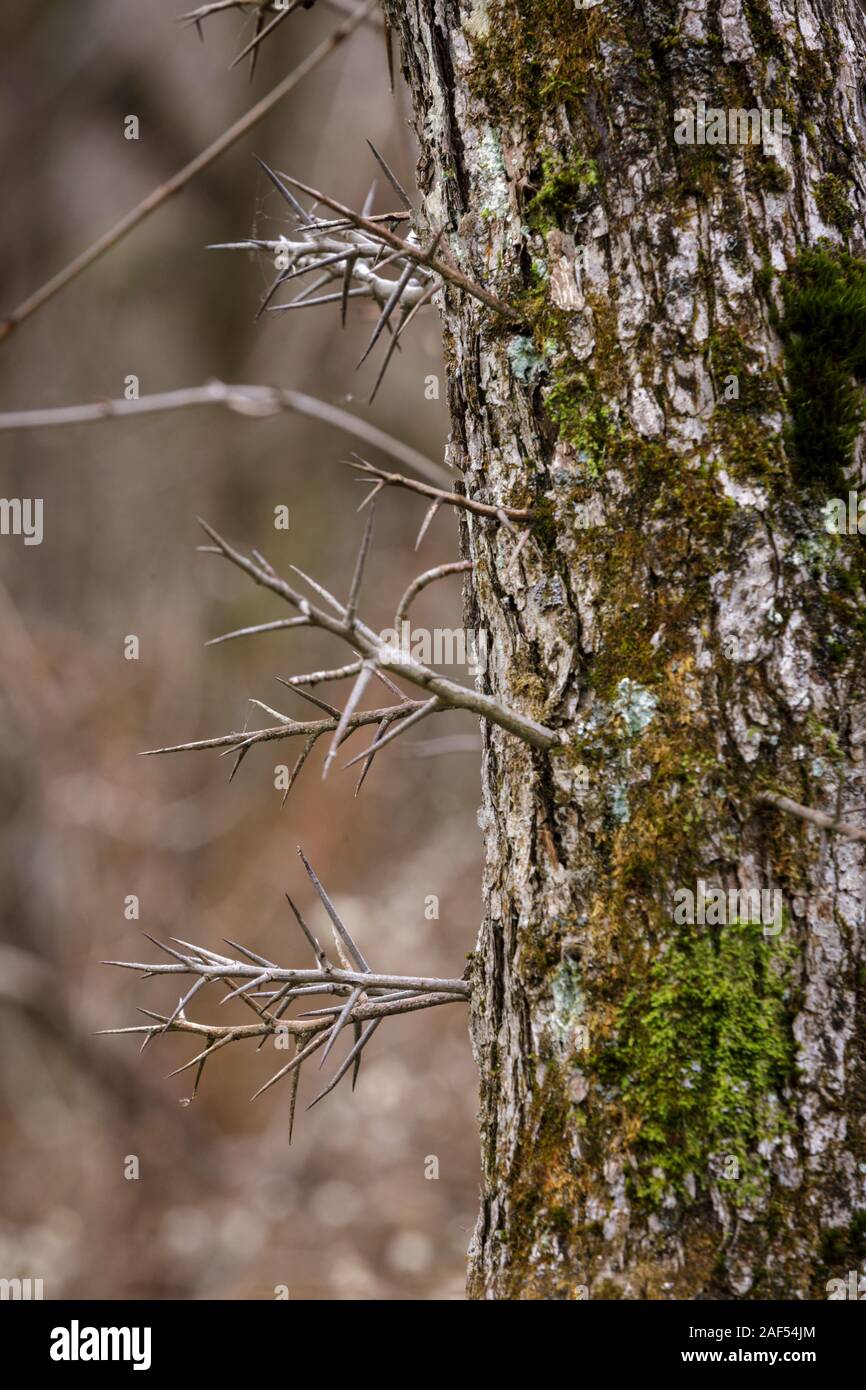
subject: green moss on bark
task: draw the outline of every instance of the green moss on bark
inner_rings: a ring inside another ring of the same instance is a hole
[[[790,419],[788,442],[795,478],[801,486],[817,485],[824,490],[842,490],[851,462],[854,444],[864,419],[864,387],[866,383],[866,262],[824,244],[801,252],[782,281],[784,312],[780,327],[785,347]]]
[[[790,967],[796,953],[785,931],[779,938],[765,937],[759,925],[739,924],[716,929],[692,926],[678,929],[644,981],[630,990],[623,1001],[616,1040],[599,1058],[600,1076],[619,1087],[623,1105],[637,1120],[635,1196],[658,1204],[671,1189],[681,1194],[689,1177],[704,1185],[714,1165],[735,1162],[739,1175],[728,1185],[733,1205],[750,1205],[765,1193],[768,1183],[766,1146],[777,1142],[790,1127],[782,1096],[793,1076],[795,1048],[791,1028]]]

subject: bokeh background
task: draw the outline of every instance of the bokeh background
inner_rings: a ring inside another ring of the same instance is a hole
[[[0,496],[44,498],[44,543],[0,537],[0,1277],[43,1278],[46,1298],[271,1298],[280,1283],[297,1299],[460,1298],[477,1194],[476,1079],[461,1007],[386,1023],[369,1046],[354,1097],[346,1083],[305,1116],[318,1074],[303,1077],[294,1142],[287,1146],[287,1089],[248,1103],[275,1059],[238,1046],[212,1060],[190,1105],[191,1074],[165,1079],[193,1051],[183,1037],[160,1038],[139,1057],[136,1038],[94,1036],[95,1029],[141,1022],[136,1008],[173,1006],[174,989],[99,965],[102,958],[152,958],[140,931],[196,939],[216,950],[227,935],[288,964],[307,963],[282,895],[287,888],[325,938],[325,927],[294,850],[301,843],[376,968],[461,975],[480,918],[477,752],[422,756],[409,737],[379,756],[357,802],[354,769],[320,780],[321,746],[281,811],[273,765],[294,760],[296,744],[269,745],[251,755],[230,787],[227,762],[208,752],[142,760],[140,749],[242,727],[253,695],[299,716],[309,708],[273,678],[347,659],[323,634],[276,634],[205,649],[206,639],[236,626],[283,615],[278,604],[214,558],[196,554],[198,513],[245,548],[258,547],[278,569],[293,562],[344,594],[363,524],[354,511],[363,493],[341,461],[357,443],[338,430],[287,414],[252,420],[213,407],[93,425],[0,434]],[[254,154],[358,206],[376,171],[364,140],[369,136],[411,189],[415,157],[404,90],[389,91],[381,26],[368,23],[250,135],[22,327],[0,349],[0,411],[119,397],[130,373],[144,394],[221,380],[291,386],[357,412],[439,461],[447,432],[443,402],[425,398],[425,378],[443,373],[436,311],[420,315],[372,409],[366,406],[379,356],[355,373],[375,312],[355,304],[345,333],[332,307],[253,319],[272,268],[247,255],[205,251],[207,243],[283,230],[283,204],[254,164]],[[253,21],[233,12],[208,21],[204,43],[176,22],[181,0],[8,0],[0,12],[0,156],[3,168],[2,305],[6,313],[265,94],[339,22],[345,0],[325,0],[292,16],[263,48],[252,84],[247,66],[228,70]],[[413,573],[457,556],[454,515],[440,512],[416,557],[423,501],[391,491],[382,497],[362,607],[368,622],[383,628]],[[459,580],[435,585],[413,612],[416,624],[461,625]],[[415,740],[478,732],[471,719],[449,715]],[[198,995],[190,1015],[210,1018],[220,994]],[[290,507],[290,531],[274,530],[274,507]],[[380,177],[375,211],[393,207],[393,195]],[[126,635],[140,637],[140,660],[123,659]],[[126,115],[139,116],[140,140],[124,139]],[[140,897],[140,921],[125,920],[124,900]],[[425,897],[439,897],[439,920],[425,918]],[[139,1180],[124,1177],[131,1154],[139,1158]],[[425,1178],[426,1159],[436,1155],[439,1180]]]

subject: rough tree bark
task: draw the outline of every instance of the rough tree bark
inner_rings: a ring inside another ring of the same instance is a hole
[[[810,276],[859,293],[862,257],[866,180],[866,20],[855,0],[583,0],[386,0],[414,101],[423,221],[460,266],[526,315],[518,328],[449,289],[442,304],[451,420],[449,459],[473,497],[538,509],[531,541],[509,569],[514,538],[480,518],[463,517],[462,552],[475,562],[466,621],[491,633],[489,689],[572,736],[564,751],[543,756],[497,730],[486,729],[480,823],[486,840],[485,917],[474,958],[473,1039],[481,1075],[483,1201],[470,1256],[469,1294],[489,1298],[826,1298],[826,1280],[855,1266],[866,1206],[866,1064],[864,1060],[864,846],[758,800],[762,788],[864,824],[863,540],[827,534],[820,507],[858,477],[833,465],[809,421],[843,411],[850,365],[834,379],[835,332],[809,334]],[[708,885],[781,892],[783,929],[675,923],[674,893]],[[779,108],[788,129],[778,144],[677,144],[675,110]],[[806,325],[798,339],[786,334],[786,309]],[[862,302],[843,322],[862,336]],[[810,400],[809,362],[826,398]],[[799,345],[798,384],[785,344]]]

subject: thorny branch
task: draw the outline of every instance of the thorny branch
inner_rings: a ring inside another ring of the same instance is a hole
[[[502,506],[486,503],[394,473],[390,473],[368,462],[356,454],[352,460],[347,460],[348,465],[363,475],[359,481],[373,483],[371,490],[357,510],[362,511],[385,487],[391,486],[411,491],[432,499],[424,518],[415,546],[417,550],[432,520],[442,505],[449,505],[506,523],[510,521],[531,522],[535,514],[532,509]],[[4,419],[0,415],[0,429]]]
[[[112,228],[20,304],[0,326],[0,343],[7,339],[14,330],[95,262],[252,129],[310,73],[314,70],[371,15],[377,0],[367,0],[351,12],[344,21],[269,93],[203,151],[167,181],[154,190]]]
[[[392,336],[370,397],[372,403],[401,337],[419,310],[432,299],[444,280],[509,318],[518,317],[485,289],[471,281],[450,262],[437,255],[442,231],[433,236],[428,246],[422,247],[413,230],[405,239],[397,236],[394,227],[414,211],[407,194],[379,151],[368,141],[372,153],[403,207],[396,213],[370,217],[375,182],[359,214],[257,161],[289,207],[295,224],[293,234],[275,239],[250,238],[209,247],[215,250],[251,250],[272,255],[279,270],[260,306],[259,312],[282,313],[338,302],[344,327],[349,299],[371,299],[379,306],[380,314],[358,366],[362,365],[387,327]],[[323,203],[339,214],[340,220],[322,220],[301,205],[286,183],[291,183],[313,198],[314,204]],[[287,302],[272,304],[277,291],[290,282],[309,275],[316,277]],[[316,293],[335,281],[341,286],[333,293]]]
[[[289,604],[299,615],[222,634],[215,642],[300,626],[319,628],[349,643],[357,660],[337,668],[295,676],[283,682],[325,711],[327,718],[300,722],[260,701],[251,701],[279,722],[255,731],[245,730],[151,750],[146,755],[217,748],[238,753],[232,776],[249,750],[257,743],[303,736],[306,743],[290,776],[286,796],[318,738],[327,733],[333,734],[322,776],[326,775],[341,744],[357,729],[376,722],[378,728],[373,742],[346,765],[365,759],[359,789],[375,752],[430,715],[448,709],[468,709],[539,749],[549,750],[561,744],[561,735],[481,692],[464,687],[387,645],[357,614],[357,604],[374,518],[371,511],[358,557],[348,602],[344,604],[294,565],[292,569],[327,603],[327,608],[317,606],[276,572],[260,555],[247,556],[236,550],[205,522],[200,523],[214,545],[200,548],[223,557]],[[342,712],[302,687],[353,676],[354,684]],[[375,677],[399,698],[399,703],[373,711],[357,710],[369,682]],[[441,567],[420,576],[399,602],[398,612],[404,614],[417,591],[444,575],[467,569],[467,561]],[[397,674],[425,692],[426,700],[410,700],[389,677]]]
[[[379,243],[378,256],[385,246],[397,254],[389,259],[414,267],[414,274],[424,280],[425,272],[431,272],[442,281],[455,287],[511,321],[520,321],[521,314],[463,273],[449,260],[438,254],[443,229],[434,235],[428,246],[422,247],[414,236],[404,239],[385,223],[397,218],[378,220],[369,217],[367,208],[359,214],[323,193],[285,174],[278,175],[272,170],[266,170],[298,219],[299,228],[318,234],[325,230],[363,233],[367,238]],[[310,212],[303,209],[286,184],[297,189],[313,200],[313,205],[322,204],[338,215],[339,221],[323,222],[315,220]],[[276,253],[287,239],[276,241],[247,240],[222,249],[258,249]],[[396,179],[379,154],[373,149],[374,155],[403,203],[406,211],[411,211],[411,204]],[[414,299],[408,307],[416,308]]]
[[[174,946],[153,941],[172,961],[151,963],[107,961],[103,964],[143,972],[144,979],[159,975],[190,976],[194,981],[169,1015],[142,1010],[154,1023],[129,1027],[99,1030],[101,1034],[144,1034],[142,1049],[157,1035],[168,1032],[187,1032],[204,1039],[205,1047],[171,1075],[197,1067],[192,1097],[196,1095],[204,1065],[213,1054],[230,1043],[258,1037],[260,1049],[270,1036],[294,1040],[294,1056],[254,1093],[253,1100],[286,1076],[291,1076],[289,1134],[291,1138],[301,1064],[322,1047],[321,1067],[344,1028],[351,1024],[355,1041],[328,1084],[312,1099],[309,1109],[323,1099],[353,1067],[352,1090],[356,1083],[362,1050],[384,1018],[447,1004],[468,1001],[470,987],[465,980],[377,973],[373,972],[299,846],[298,853],[329,918],[340,966],[333,965],[287,893],[286,898],[316,962],[314,968],[285,968],[230,940],[228,944],[244,959],[226,956],[173,937]],[[238,997],[257,1013],[258,1022],[244,1025],[201,1024],[186,1018],[185,1008],[205,985],[214,983],[230,987],[221,1004]],[[317,995],[333,996],[334,1004],[306,1010],[293,1019],[283,1017],[292,1004]]]

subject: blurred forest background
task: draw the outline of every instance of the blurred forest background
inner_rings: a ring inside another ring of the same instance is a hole
[[[101,958],[155,958],[140,934],[179,935],[218,950],[225,935],[286,964],[308,964],[282,894],[288,889],[324,939],[326,929],[294,850],[301,843],[375,968],[460,976],[480,913],[478,754],[411,755],[409,736],[378,757],[358,801],[352,800],[357,768],[321,779],[321,744],[281,811],[273,764],[295,761],[296,741],[254,750],[229,788],[227,761],[210,752],[141,760],[139,750],[243,727],[251,695],[305,718],[309,707],[273,679],[347,659],[324,634],[281,633],[204,649],[210,636],[288,612],[220,560],[196,554],[198,513],[243,548],[258,547],[279,570],[294,563],[345,595],[364,521],[354,511],[363,493],[341,462],[358,443],[338,430],[287,414],[256,420],[211,407],[131,420],[0,435],[0,496],[44,498],[44,543],[0,538],[0,904],[0,1277],[44,1278],[46,1298],[270,1298],[280,1283],[296,1298],[461,1298],[477,1193],[476,1081],[463,1009],[453,1007],[388,1022],[370,1043],[354,1097],[347,1082],[306,1116],[317,1075],[303,1077],[293,1145],[287,1146],[287,1088],[248,1100],[275,1067],[274,1054],[238,1045],[213,1060],[191,1105],[191,1073],[165,1080],[195,1049],[178,1035],[156,1040],[139,1058],[136,1038],[94,1038],[94,1029],[142,1022],[136,1008],[174,1006],[172,984],[101,967]],[[295,387],[360,414],[439,461],[447,432],[444,403],[425,399],[424,377],[443,374],[436,310],[419,315],[372,408],[365,406],[380,358],[354,372],[375,320],[373,306],[352,306],[345,333],[335,306],[253,319],[273,267],[243,253],[206,252],[206,244],[285,230],[284,207],[253,155],[358,207],[377,171],[364,139],[369,136],[411,190],[415,157],[404,91],[390,95],[379,18],[360,29],[253,132],[28,322],[0,348],[0,411],[121,397],[126,375],[138,375],[142,395],[219,379]],[[175,21],[184,0],[6,0],[0,12],[0,147],[3,169],[2,313],[16,305],[263,96],[339,22],[346,5],[328,0],[292,16],[263,47],[256,73],[228,66],[254,24],[233,11],[207,22],[204,43]],[[454,515],[441,511],[415,556],[423,500],[389,490],[381,499],[362,601],[363,617],[383,628],[413,573],[457,557]],[[435,585],[412,612],[417,624],[462,625],[459,579]],[[478,731],[472,720],[451,714],[422,738]],[[212,1019],[221,993],[209,988],[192,1003],[190,1017]],[[380,175],[375,211],[391,209],[395,197]],[[274,507],[290,507],[290,531],[274,530]],[[126,635],[139,635],[141,660],[124,660]],[[140,922],[124,919],[124,899],[139,895]],[[140,140],[124,139],[126,115],[140,117]],[[124,1178],[126,1156],[139,1156],[140,1180]],[[425,919],[424,899],[439,896],[439,920]],[[439,1180],[425,1179],[427,1156],[438,1156]]]

